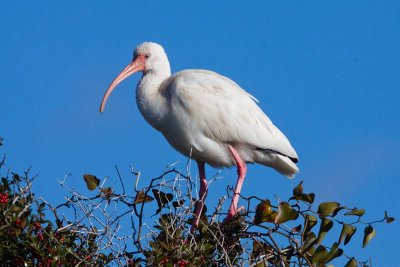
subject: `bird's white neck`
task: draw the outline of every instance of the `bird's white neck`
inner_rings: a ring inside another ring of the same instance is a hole
[[[156,71],[149,71],[145,72],[143,76],[139,82],[137,86],[136,95],[136,101],[139,109],[141,113],[148,123],[152,125],[156,129],[160,131],[164,121],[163,120],[167,114],[167,110],[168,104],[166,103],[166,99],[160,90],[163,82],[171,76],[169,64]]]

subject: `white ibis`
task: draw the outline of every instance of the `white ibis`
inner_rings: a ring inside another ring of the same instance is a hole
[[[183,70],[171,76],[170,64],[164,49],[158,44],[146,41],[135,49],[132,62],[117,76],[108,88],[101,103],[100,112],[103,112],[107,99],[118,84],[131,75],[139,71],[144,74],[138,83],[136,91],[136,99],[139,110],[147,122],[157,130],[162,133],[172,147],[181,153],[196,160],[199,169],[200,185],[199,199],[200,203],[196,208],[191,229],[192,234],[198,225],[208,189],[205,171],[205,163],[215,167],[230,167],[236,165],[238,177],[232,201],[225,221],[230,220],[238,210],[238,204],[239,196],[246,173],[246,163],[257,163],[271,167],[291,179],[298,171],[296,164],[298,160],[298,156],[288,140],[259,107],[256,99],[231,80],[214,72],[200,69]]]

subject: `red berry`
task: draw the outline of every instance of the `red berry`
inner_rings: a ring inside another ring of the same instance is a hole
[[[42,233],[38,233],[37,236],[39,239],[39,240],[43,241],[44,238],[43,237]]]
[[[5,204],[8,203],[8,198],[9,194],[7,193],[3,193],[5,194],[0,193],[0,202],[1,204]]]
[[[165,257],[161,260],[160,264],[165,264],[169,261],[168,260],[167,256],[163,256]]]
[[[37,230],[40,230],[41,229],[41,225],[37,222],[36,223],[35,221],[34,226]]]
[[[184,260],[179,260],[177,264],[178,264],[179,267],[184,267],[189,263]]]

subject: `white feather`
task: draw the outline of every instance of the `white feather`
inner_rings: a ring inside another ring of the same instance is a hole
[[[140,47],[136,50],[149,51],[155,59],[146,66],[149,70],[142,78],[138,85],[137,92],[137,103],[142,114],[151,125],[162,133],[171,145],[180,152],[197,160],[205,162],[213,166],[234,166],[235,162],[226,145],[234,146],[243,160],[247,162],[254,162],[269,166],[289,177],[293,177],[299,170],[290,158],[297,159],[297,154],[286,137],[271,121],[259,107],[256,103],[257,99],[250,95],[237,84],[228,78],[207,70],[185,70],[170,76],[169,62],[162,48]]]

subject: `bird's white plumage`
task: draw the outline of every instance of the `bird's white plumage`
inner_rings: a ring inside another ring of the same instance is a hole
[[[262,111],[255,102],[254,98],[231,80],[214,72],[203,70],[186,70],[177,73],[164,82],[161,88],[169,105],[168,112],[165,118],[168,122],[161,131],[174,148],[186,155],[192,152],[192,157],[208,163],[214,166],[231,166],[235,164],[227,148],[227,144],[235,146],[243,160],[247,162],[255,162],[272,166],[277,154],[270,151],[275,151],[296,159],[297,155],[287,139],[281,132]]]
[[[214,72],[196,69],[181,71],[171,76],[169,61],[162,47],[154,43],[147,42],[138,46],[135,50],[134,60],[116,79],[107,91],[102,103],[101,110],[111,92],[119,82],[132,73],[139,71],[143,71],[143,76],[138,84],[136,97],[139,110],[147,121],[156,129],[161,132],[174,148],[185,155],[190,156],[199,162],[204,162],[214,166],[228,166],[236,165],[228,146],[234,147],[244,162],[254,162],[269,166],[289,177],[293,177],[299,170],[293,161],[297,161],[297,155],[288,140],[257,105],[256,99],[231,80]]]
[[[169,64],[167,56],[160,47],[151,43],[145,43],[136,49],[137,53],[151,53],[151,57],[155,58],[151,62],[138,85],[137,92],[137,102],[139,109],[148,122],[161,132],[172,146],[181,153],[214,166],[231,166],[235,163],[226,145],[233,145],[238,151],[243,160],[247,162],[255,162],[272,167],[291,178],[298,170],[297,166],[287,157],[297,159],[297,155],[288,140],[263,112],[256,103],[256,99],[230,79],[211,71],[194,69],[182,71],[170,76]],[[162,68],[158,66],[168,66]]]

